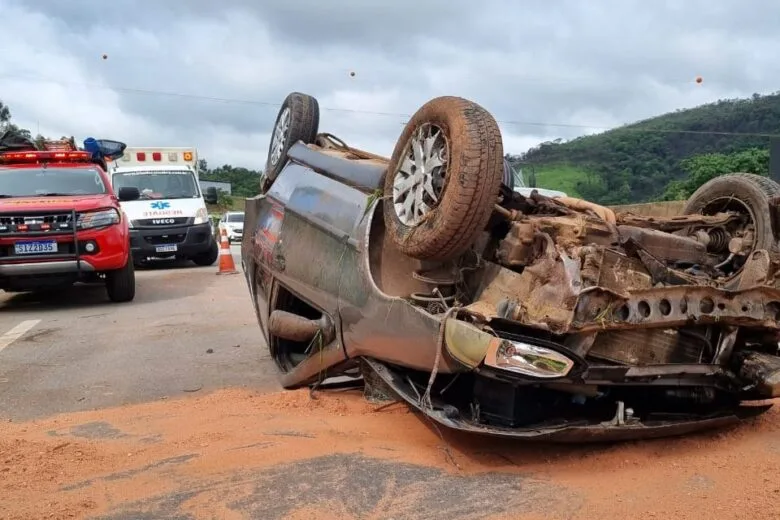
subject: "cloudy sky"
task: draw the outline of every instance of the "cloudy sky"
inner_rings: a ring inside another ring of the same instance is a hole
[[[735,0],[589,0],[384,0],[0,0],[0,99],[10,107],[15,123],[50,136],[99,137],[122,140],[133,146],[196,146],[213,167],[224,163],[259,168],[264,164],[277,107],[291,90],[316,95],[322,108],[320,130],[336,134],[350,144],[389,155],[406,118],[428,99],[442,94],[468,97],[489,109],[500,123],[507,153],[520,153],[544,140],[572,137],[705,102],[779,90],[780,11],[773,0],[753,1],[749,10]],[[698,74],[705,79],[700,86],[693,81]]]

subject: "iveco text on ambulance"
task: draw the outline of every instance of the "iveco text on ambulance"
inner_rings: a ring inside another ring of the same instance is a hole
[[[212,265],[218,257],[219,249],[213,236],[204,198],[199,186],[197,168],[197,152],[192,148],[136,148],[127,147],[122,156],[109,167],[114,191],[126,186],[139,188],[140,200],[120,203],[130,223],[131,248],[135,264],[144,263],[150,258],[167,258],[174,257],[191,260],[200,266]]]

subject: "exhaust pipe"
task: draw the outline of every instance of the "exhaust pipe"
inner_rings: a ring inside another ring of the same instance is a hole
[[[319,331],[322,335],[323,341],[326,345],[335,339],[335,328],[328,316],[324,314],[321,319],[316,320],[308,319],[298,315],[286,311],[276,310],[270,314],[268,325],[270,333],[280,338],[291,341],[302,342],[310,342]]]

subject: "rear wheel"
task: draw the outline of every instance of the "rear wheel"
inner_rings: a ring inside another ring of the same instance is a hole
[[[388,167],[384,188],[384,217],[391,236],[401,251],[408,255],[422,260],[445,261],[460,255],[471,247],[488,222],[496,203],[504,172],[502,139],[498,125],[490,113],[477,104],[462,98],[446,96],[433,99],[421,107],[407,124],[397,143]]]
[[[687,201],[683,211],[684,214],[695,214],[712,215],[719,212],[734,212],[745,216],[742,220],[723,230],[728,238],[738,238],[744,241],[746,246],[741,257],[746,258],[754,251],[765,250],[771,253],[777,250],[777,241],[774,234],[770,209],[770,199],[780,195],[780,184],[766,177],[745,173],[733,173],[719,176],[709,181],[696,190]],[[726,284],[726,288],[735,288],[739,286],[741,267],[737,265],[732,271],[731,276]],[[728,246],[722,253],[725,261],[729,256]]]
[[[127,302],[133,300],[135,295],[135,286],[134,265],[132,260],[129,256],[125,267],[119,269],[106,272],[106,288],[109,299],[113,302]]]
[[[292,145],[299,141],[309,144],[313,143],[318,132],[319,118],[319,106],[316,98],[305,94],[295,92],[288,95],[284,101],[277,116],[270,142],[267,161],[261,188],[264,193],[280,172],[286,163],[286,155]]]
[[[208,251],[192,257],[192,261],[199,266],[210,266],[214,264],[218,258],[219,254],[219,249],[217,243],[212,241]]]

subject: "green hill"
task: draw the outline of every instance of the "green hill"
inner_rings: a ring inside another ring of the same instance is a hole
[[[230,165],[225,165],[212,169],[209,168],[205,159],[200,159],[198,167],[201,180],[227,182],[231,183],[232,194],[237,197],[253,197],[259,193],[261,172],[241,167],[237,167]]]
[[[565,191],[570,194],[607,204],[619,204],[651,201],[681,193],[678,186],[691,175],[702,177],[698,171],[691,171],[693,164],[743,164],[743,160],[734,156],[751,149],[752,158],[758,156],[760,164],[753,173],[765,173],[770,138],[766,136],[733,134],[780,134],[780,92],[764,96],[756,94],[747,99],[724,100],[690,109],[677,111],[594,135],[577,138],[567,142],[545,142],[521,155],[508,157],[514,164],[535,172],[538,186]],[[706,171],[703,176],[714,176]]]

